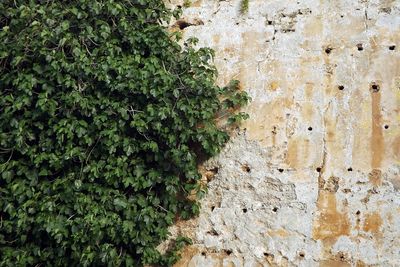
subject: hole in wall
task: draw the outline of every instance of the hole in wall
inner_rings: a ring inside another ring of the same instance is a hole
[[[218,172],[219,171],[218,167],[214,167],[210,169],[207,169],[207,170],[204,175],[205,175],[206,178],[208,182],[212,180]]]
[[[281,168],[279,169],[277,170],[282,173],[282,172],[285,170]]]
[[[248,173],[252,172],[251,171],[251,169],[247,164],[243,164],[245,165],[241,165],[243,166],[241,167],[243,171],[247,172]]]
[[[346,170],[350,172],[353,171],[352,167],[350,167]]]
[[[244,208],[242,209],[243,213],[247,213],[248,209],[247,211],[247,208]]]
[[[206,256],[206,252],[203,251],[201,254],[202,256]]]
[[[264,252],[263,255],[269,259],[267,260],[273,260],[274,259],[274,255],[270,253],[266,252]]]
[[[344,86],[343,85],[339,85],[338,88],[338,89],[342,91],[343,89],[344,91]]]
[[[316,170],[317,172],[321,172],[322,168],[321,170],[321,167],[317,167]]]
[[[374,93],[375,93],[379,92],[380,88],[380,86],[378,84],[374,83],[372,83],[370,87],[370,90]]]
[[[219,167],[215,166],[216,167],[212,167],[212,168],[208,170],[216,174],[218,173],[219,169]]]
[[[304,252],[300,252],[299,255],[302,259],[303,258],[305,257],[305,253]]]
[[[330,54],[332,52],[333,48],[329,46],[325,48],[325,52],[326,54]]]
[[[189,23],[183,20],[178,20],[176,23],[176,25],[180,28],[178,29],[182,30],[192,25],[192,24]]]
[[[268,25],[272,25],[273,23],[273,21],[268,20],[267,23]]]
[[[214,211],[215,207],[216,206],[212,206],[211,209],[211,211]]]
[[[348,257],[346,253],[344,252],[338,252],[337,256],[336,254],[335,256],[340,260],[338,261],[345,262],[349,259],[347,259]]]
[[[357,209],[356,215],[360,215],[361,212],[358,210]]]
[[[363,51],[364,50],[363,46],[364,45],[360,43],[358,44],[357,45],[357,50],[359,51]]]
[[[308,131],[312,131],[314,129],[312,127],[308,127]]]
[[[277,134],[277,128],[278,127],[274,126],[272,131],[270,132],[275,135]]]
[[[394,49],[395,51],[396,47],[395,45],[391,45],[390,47],[389,45],[389,50],[393,51]]]
[[[207,234],[214,236],[219,236],[219,234],[215,231],[217,230],[212,229],[211,231],[207,231]]]
[[[272,210],[273,212],[277,212],[278,211],[278,207],[274,207]]]
[[[232,250],[224,250],[225,252],[228,256],[232,254]]]
[[[385,125],[384,127],[385,129],[389,129],[389,125]]]

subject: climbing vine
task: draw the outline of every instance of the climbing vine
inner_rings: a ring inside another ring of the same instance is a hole
[[[228,138],[227,132],[216,125],[216,117],[226,117],[226,126],[238,123],[248,116],[236,110],[248,102],[249,97],[240,90],[237,81],[221,88],[215,85],[216,70],[212,64],[213,51],[207,48],[194,49],[195,39],[189,39],[182,48],[178,43],[179,35],[168,32],[165,26],[173,16],[179,17],[179,10],[168,10],[162,0],[75,0],[65,1],[43,0],[2,0],[0,7],[0,266],[137,266],[147,264],[170,265],[177,260],[177,252],[188,240],[182,237],[177,239],[174,247],[163,255],[156,248],[168,235],[168,227],[178,218],[187,218],[198,213],[200,204],[188,196],[202,193],[197,167],[200,161],[218,153]]]

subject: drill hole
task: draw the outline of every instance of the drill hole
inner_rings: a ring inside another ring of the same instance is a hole
[[[354,170],[350,167],[346,170],[350,172]]]
[[[385,125],[384,128],[387,129],[389,128],[389,125]]]
[[[338,88],[338,89],[342,91],[343,89],[344,91],[344,86],[343,85],[339,85]]]
[[[279,169],[277,170],[282,173],[282,172],[285,170],[281,168]]]
[[[248,209],[247,211],[247,208],[243,208],[245,209],[242,209],[243,213],[247,213]]]
[[[312,127],[308,127],[308,131],[312,131],[314,129]]]
[[[272,258],[273,260],[274,256],[274,255],[270,253],[265,252],[263,253],[265,257]]]
[[[325,50],[326,55],[327,54],[330,54],[331,53],[333,49],[331,47],[327,47]]]
[[[277,206],[276,208],[275,206],[272,210],[273,212],[277,212],[278,210]]]
[[[316,170],[317,172],[321,172],[322,168],[321,170],[321,167],[317,167]]]
[[[252,172],[251,171],[250,167],[246,164],[244,165],[242,165],[242,170],[248,173]]]
[[[374,83],[374,84],[371,85],[371,90],[374,94],[375,93],[379,92],[380,88],[380,86],[379,85]]]
[[[394,45],[390,46],[389,45],[389,50],[393,51],[394,49],[395,51],[396,46]]]
[[[357,44],[357,50],[359,51],[363,51],[363,49],[364,49],[362,44]]]

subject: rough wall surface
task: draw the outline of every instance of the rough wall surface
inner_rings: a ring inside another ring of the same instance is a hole
[[[192,236],[194,243],[183,252],[183,259],[175,266],[400,266],[400,0],[250,0],[247,14],[240,14],[240,1],[197,0],[185,9],[181,26],[185,38],[195,36],[200,39],[200,46],[208,46],[216,50],[215,62],[219,71],[219,82],[224,85],[231,79],[239,79],[253,99],[247,110],[250,118],[221,154],[206,164],[205,176],[209,181],[209,190],[202,202],[203,207],[199,218],[177,224],[171,231]],[[175,0],[172,5],[184,5],[179,0]]]

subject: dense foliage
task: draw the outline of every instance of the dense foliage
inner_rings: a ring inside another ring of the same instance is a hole
[[[177,257],[176,249],[182,246],[185,239],[178,239],[174,249],[162,256],[155,247],[168,236],[167,227],[178,218],[186,218],[198,212],[198,204],[188,196],[194,193],[202,194],[197,166],[200,161],[217,153],[228,139],[227,133],[216,126],[216,118],[229,116],[227,122],[236,123],[247,116],[234,111],[248,101],[247,95],[239,90],[235,82],[224,88],[215,85],[216,70],[210,64],[213,54],[209,48],[195,49],[191,39],[183,48],[178,43],[177,34],[168,32],[165,26],[173,15],[178,15],[179,11],[168,10],[161,0],[1,0],[0,5],[0,258],[0,266],[135,266],[147,264],[171,265]]]

